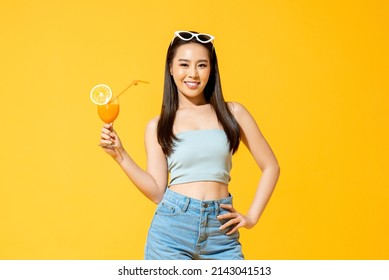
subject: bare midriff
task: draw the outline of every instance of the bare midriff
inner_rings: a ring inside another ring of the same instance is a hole
[[[220,182],[208,181],[201,181],[199,182],[194,182],[179,184],[172,185],[168,188],[173,191],[180,194],[193,198],[200,200],[215,200],[228,197],[229,196],[228,185]]]

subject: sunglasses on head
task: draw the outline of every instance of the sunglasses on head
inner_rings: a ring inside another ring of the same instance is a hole
[[[174,34],[175,35],[171,43],[171,45],[176,37],[177,37],[181,39],[181,40],[188,41],[194,38],[196,38],[197,41],[201,43],[208,43],[213,41],[215,37],[211,35],[203,33],[195,33],[187,31],[175,31]]]

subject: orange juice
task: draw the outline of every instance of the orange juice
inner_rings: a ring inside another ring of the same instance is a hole
[[[112,123],[117,117],[119,113],[119,103],[117,99],[111,103],[111,102],[107,104],[98,106],[98,113],[101,119],[106,123]]]

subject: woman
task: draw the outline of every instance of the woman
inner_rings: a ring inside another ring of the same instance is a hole
[[[135,163],[125,150],[111,123],[103,126],[100,142],[104,150],[116,160],[137,188],[158,206],[149,230],[145,252],[145,259],[243,259],[238,229],[242,227],[251,228],[257,223],[275,187],[279,174],[279,167],[275,157],[252,116],[241,104],[233,102],[225,102],[222,94],[216,54],[212,35],[178,30],[168,48],[166,63],[164,93],[161,114],[149,122],[146,128],[145,139],[148,169],[144,170]],[[231,160],[232,155],[238,148],[240,140],[246,145],[262,172],[254,198],[247,214],[242,214],[233,207],[227,184],[230,180]],[[171,179],[168,184],[168,173]]]

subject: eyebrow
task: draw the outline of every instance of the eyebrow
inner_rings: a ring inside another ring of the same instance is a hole
[[[205,59],[201,59],[197,61],[197,63],[201,62],[205,62],[209,63],[209,60]],[[190,62],[190,60],[186,59],[181,58],[183,59],[178,59],[178,61]]]

